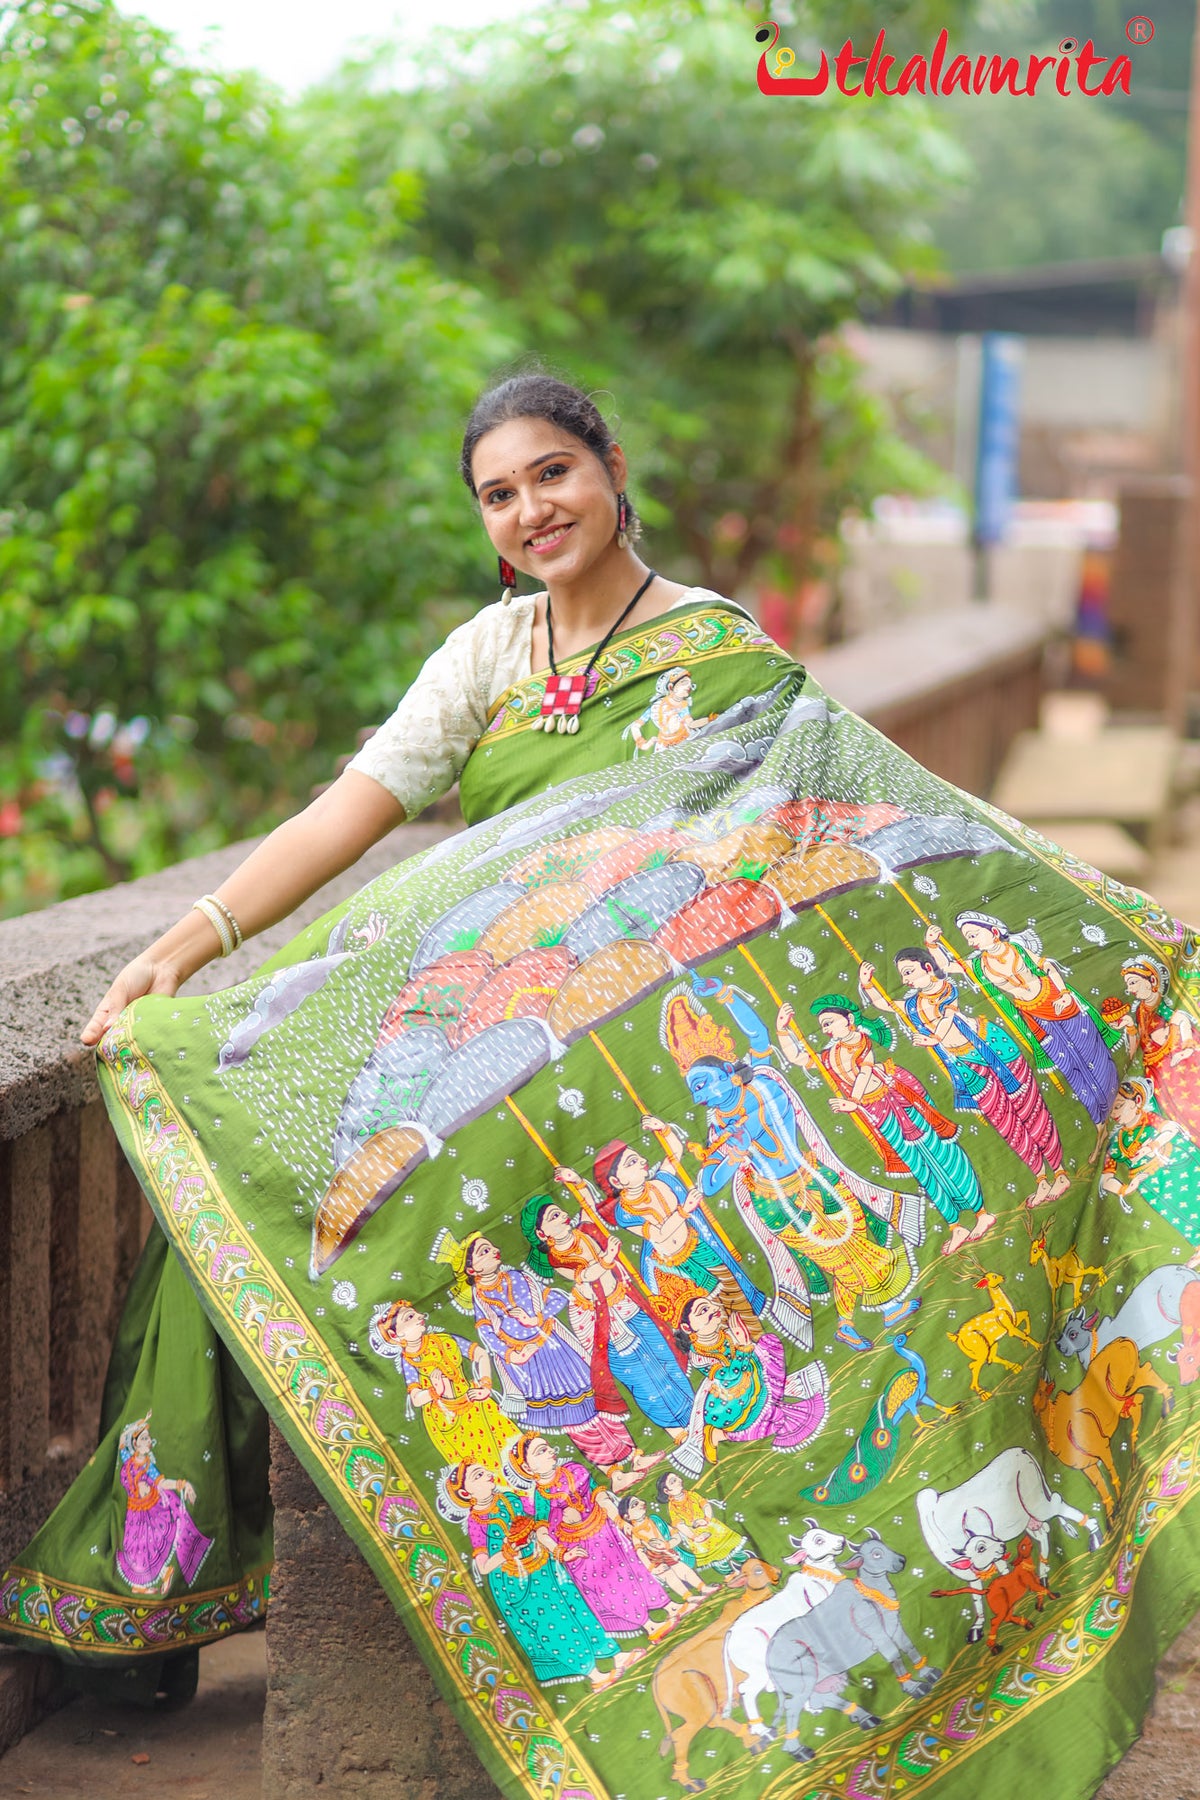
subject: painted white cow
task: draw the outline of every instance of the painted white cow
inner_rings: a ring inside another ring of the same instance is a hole
[[[843,1576],[836,1566],[836,1558],[846,1550],[847,1538],[820,1527],[815,1519],[805,1518],[809,1528],[801,1538],[790,1536],[794,1553],[783,1560],[797,1570],[779,1590],[741,1615],[726,1634],[724,1652],[727,1701],[723,1712],[730,1716],[736,1695],[740,1696],[751,1733],[767,1738],[772,1734],[759,1715],[758,1702],[762,1692],[775,1690],[767,1672],[767,1650],[772,1637],[781,1626],[804,1615],[828,1595]],[[742,1673],[742,1680],[736,1684],[737,1671]]]
[[[957,1487],[941,1493],[931,1487],[920,1491],[916,1499],[918,1517],[929,1550],[946,1569],[966,1577],[972,1593],[975,1617],[966,1637],[969,1643],[979,1642],[984,1632],[984,1576],[999,1566],[1006,1569],[1005,1546],[1014,1539],[1027,1534],[1039,1545],[1039,1577],[1044,1581],[1049,1571],[1049,1525],[1055,1518],[1068,1536],[1076,1537],[1080,1526],[1086,1529],[1091,1550],[1099,1549],[1103,1537],[1097,1520],[1077,1510],[1050,1488],[1038,1462],[1028,1450],[1017,1447],[1007,1449]]]

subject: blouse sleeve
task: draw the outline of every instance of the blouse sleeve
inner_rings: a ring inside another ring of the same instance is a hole
[[[527,656],[530,606],[495,604],[451,632],[443,645],[430,656],[388,719],[353,757],[347,766],[378,781],[403,807],[410,820],[453,786],[484,731],[497,684],[508,686],[523,647]]]

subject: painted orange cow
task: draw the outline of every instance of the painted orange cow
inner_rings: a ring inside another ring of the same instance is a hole
[[[1161,1394],[1163,1418],[1169,1413],[1175,1400],[1170,1386],[1147,1364],[1141,1362],[1137,1344],[1130,1338],[1118,1337],[1093,1353],[1083,1378],[1075,1388],[1055,1393],[1053,1381],[1047,1376],[1040,1380],[1032,1402],[1052,1454],[1069,1467],[1080,1469],[1097,1490],[1110,1523],[1122,1488],[1112,1456],[1111,1443],[1121,1422],[1128,1418],[1131,1429],[1131,1450],[1135,1450],[1143,1407],[1142,1390],[1149,1388]]]
[[[711,1623],[681,1643],[677,1642],[657,1665],[651,1683],[653,1697],[665,1729],[659,1754],[674,1752],[673,1777],[687,1793],[701,1793],[707,1783],[688,1774],[688,1753],[694,1737],[710,1725],[733,1733],[752,1753],[767,1748],[767,1740],[754,1737],[748,1725],[723,1715],[728,1696],[722,1652],[727,1632],[738,1617],[766,1598],[779,1579],[779,1569],[752,1557],[737,1572],[742,1585]],[[682,1721],[673,1726],[672,1714]]]

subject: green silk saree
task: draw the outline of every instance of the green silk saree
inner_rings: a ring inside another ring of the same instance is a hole
[[[0,1628],[9,1640],[121,1670],[244,1627],[264,1610],[270,1557],[261,1408],[275,1419],[393,1600],[491,1775],[513,1800],[671,1800],[681,1793],[847,1800],[1014,1793],[1031,1764],[1057,1800],[1083,1800],[1137,1733],[1160,1652],[1200,1604],[1194,1501],[1200,1443],[1200,1055],[1196,1035],[1200,942],[1159,907],[926,771],[836,702],[737,610],[705,598],[613,640],[573,736],[535,732],[542,676],[503,695],[461,781],[467,831],[380,876],[233,988],[202,998],[145,998],[126,1010],[100,1046],[102,1092],[157,1219],[113,1355],[100,1449],[0,1588]]]

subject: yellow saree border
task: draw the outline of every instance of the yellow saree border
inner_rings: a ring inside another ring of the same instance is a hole
[[[656,674],[676,664],[693,666],[716,657],[747,650],[771,650],[783,655],[779,645],[750,618],[733,607],[698,602],[692,609],[684,607],[617,637],[596,664],[594,695],[601,695],[626,680],[642,674]],[[528,729],[539,714],[550,670],[545,668],[506,690],[489,710],[482,745]],[[559,665],[559,674],[581,673],[587,666],[591,653],[587,650]]]

